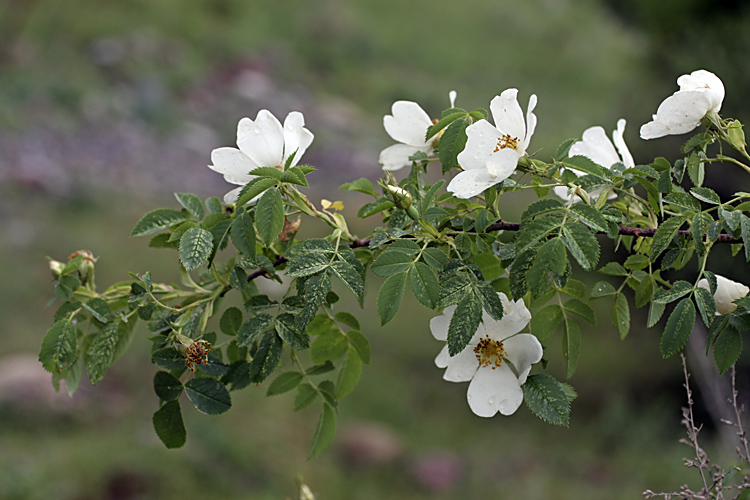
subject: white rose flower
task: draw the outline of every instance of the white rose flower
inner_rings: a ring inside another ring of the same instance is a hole
[[[272,167],[283,169],[290,156],[294,155],[290,167],[295,166],[314,138],[313,134],[304,127],[304,118],[301,112],[292,112],[287,115],[283,127],[274,115],[265,109],[259,111],[254,121],[248,118],[242,118],[238,124],[237,135],[237,144],[239,148],[225,147],[214,149],[211,154],[212,164],[210,168],[224,175],[225,181],[241,186],[225,194],[224,201],[228,204],[235,203],[243,186],[256,177],[248,173],[259,166]]]
[[[746,296],[750,290],[747,286],[731,280],[717,274],[717,289],[714,295],[716,306],[717,315],[729,314],[735,310],[738,306],[732,302],[739,298]],[[704,278],[698,282],[698,287],[706,289],[710,291],[710,286],[708,281]]]
[[[459,198],[468,199],[481,193],[488,188],[508,178],[514,171],[520,158],[524,155],[536,127],[537,119],[533,112],[537,102],[536,94],[530,97],[525,120],[520,106],[517,100],[517,89],[512,88],[506,90],[491,101],[490,108],[495,125],[491,125],[487,120],[480,120],[466,128],[467,142],[464,150],[458,155],[457,160],[463,171],[456,175],[448,185],[447,190]]]
[[[660,103],[652,121],[643,125],[640,130],[641,139],[650,139],[662,137],[666,135],[677,135],[689,132],[696,128],[707,113],[720,111],[725,92],[722,81],[714,74],[705,70],[697,70],[688,75],[679,76],[677,82],[681,89]]]
[[[397,101],[392,106],[392,115],[386,115],[383,121],[384,127],[389,136],[400,143],[391,146],[381,151],[379,161],[385,171],[395,171],[412,164],[409,158],[419,151],[431,155],[435,150],[436,143],[440,132],[426,139],[427,129],[434,124],[427,113],[415,102],[409,101]],[[451,107],[454,107],[456,92],[452,90],[449,94]]]
[[[498,412],[504,415],[512,415],[523,402],[523,391],[521,387],[525,382],[532,365],[540,361],[543,353],[542,346],[533,334],[518,334],[532,318],[522,299],[518,301],[509,301],[505,294],[499,293],[504,309],[503,317],[499,322],[483,312],[482,322],[466,348],[451,358],[446,344],[434,361],[439,368],[446,368],[443,379],[453,382],[470,382],[467,394],[467,398],[470,408],[477,416],[492,417]],[[437,340],[447,341],[448,331],[456,306],[450,306],[443,311],[442,315],[433,318],[430,323],[431,332]]]
[[[596,163],[606,168],[610,168],[617,163],[623,163],[628,169],[635,166],[634,160],[624,140],[623,135],[627,120],[621,119],[617,123],[617,128],[612,135],[613,141],[609,140],[603,128],[599,126],[590,127],[583,132],[582,139],[571,146],[569,153],[569,157],[580,155],[587,157]],[[569,201],[568,188],[563,186],[554,187],[554,192],[562,199]],[[574,202],[580,201],[580,197],[574,196]],[[614,193],[610,195],[610,199],[617,197]],[[590,193],[596,196],[600,190]],[[580,176],[584,174],[577,172],[573,172]]]

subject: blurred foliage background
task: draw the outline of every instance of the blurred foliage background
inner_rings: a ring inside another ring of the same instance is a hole
[[[623,343],[609,325],[610,303],[598,303],[599,326],[585,333],[580,367],[571,381],[581,396],[574,402],[571,429],[551,428],[522,408],[513,417],[484,420],[473,416],[465,403],[466,384],[446,384],[432,361],[441,346],[429,335],[428,320],[433,314],[415,302],[404,306],[394,322],[381,329],[373,310],[374,292],[359,316],[372,343],[374,364],[366,369],[359,389],[341,403],[339,436],[331,449],[313,462],[306,462],[307,443],[318,417],[314,409],[293,414],[291,397],[264,398],[264,385],[234,393],[234,409],[220,418],[187,411],[188,445],[177,451],[165,451],[150,427],[158,399],[150,391],[154,368],[149,362],[145,328],[131,350],[97,387],[86,386],[73,398],[54,393],[35,356],[53,314],[44,308],[53,291],[44,256],[60,259],[83,247],[101,257],[97,266],[99,286],[126,279],[126,271],[151,271],[157,281],[177,280],[177,259],[127,235],[140,216],[154,208],[173,205],[172,191],[219,197],[231,187],[206,167],[212,148],[234,144],[236,121],[265,107],[279,117],[300,109],[316,138],[304,159],[319,169],[310,198],[342,199],[350,209],[362,201],[336,187],[359,177],[379,178],[378,152],[391,143],[381,124],[395,99],[417,100],[433,117],[448,105],[448,90],[458,90],[458,106],[487,107],[491,98],[508,87],[518,87],[523,108],[530,94],[537,93],[539,125],[532,146],[541,159],[549,158],[559,142],[597,123],[611,131],[620,116],[629,120],[625,137],[638,163],[647,163],[656,155],[677,159],[682,137],[642,142],[637,133],[664,97],[676,91],[676,77],[702,67],[718,74],[727,86],[724,115],[750,120],[750,102],[745,99],[749,79],[750,9],[741,1],[487,0],[316,0],[147,0],[0,0],[0,213],[2,217],[0,315],[2,319],[0,373],[0,499],[296,498],[298,476],[322,499],[439,498],[635,498],[646,488],[669,490],[698,479],[681,466],[690,449],[678,444],[680,409],[685,399],[678,359],[659,360],[659,329],[635,328]],[[744,181],[731,167],[712,164],[705,184],[729,195]],[[702,413],[707,442],[718,458],[731,457]],[[510,194],[504,219],[517,221],[526,199]],[[551,372],[561,377],[554,337],[548,350]],[[750,283],[745,267],[726,272],[736,280]],[[378,222],[351,222],[364,235]],[[719,273],[730,264],[719,257],[712,264]],[[314,224],[303,229],[308,236],[321,229]]]

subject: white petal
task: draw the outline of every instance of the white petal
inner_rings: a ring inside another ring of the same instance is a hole
[[[486,164],[486,171],[495,179],[495,183],[498,183],[507,178],[515,171],[520,157],[521,156],[517,150],[509,148],[504,148],[491,155]]]
[[[447,344],[441,349],[438,355],[435,359],[435,363],[438,368],[445,368],[449,365],[450,357],[451,359],[449,352]]]
[[[293,154],[295,154],[294,158],[289,167],[296,166],[302,156],[313,140],[314,136],[308,129],[304,128],[304,118],[301,112],[290,112],[286,118],[284,124],[284,150],[283,163],[285,164],[288,158]]]
[[[434,317],[430,320],[430,329],[435,339],[441,341],[447,341],[447,337],[450,321],[457,307],[455,304],[444,309],[441,315]]]
[[[722,81],[714,74],[705,70],[697,70],[688,75],[682,75],[677,81],[681,91],[690,90],[703,90],[707,92],[710,102],[712,110],[719,112],[723,100],[725,95],[725,89]]]
[[[451,181],[447,187],[447,191],[451,192],[457,197],[463,199],[467,199],[480,194],[487,189],[497,183],[503,180],[490,176],[486,170],[466,170],[457,174]]]
[[[599,126],[595,126],[587,129],[583,132],[582,140],[577,142],[572,145],[569,152],[569,156],[581,155],[585,156],[605,168],[610,168],[613,164],[622,161],[614,146],[607,136],[603,128]]]
[[[570,188],[563,186],[557,186],[552,189],[556,195],[565,201],[569,202],[571,197],[570,192]],[[575,198],[578,200],[574,200],[574,203],[580,202],[582,200],[576,194]]]
[[[626,124],[626,119],[619,119],[617,123],[617,127],[615,131],[613,131],[613,141],[618,151],[624,165],[628,168],[633,168],[635,164],[634,160],[624,140],[624,131]]]
[[[677,135],[689,132],[696,128],[701,120],[712,107],[709,95],[705,92],[697,90],[679,91],[663,101],[657,110],[654,121],[644,124],[640,130],[641,138],[646,139],[658,138],[667,135]]]
[[[517,100],[517,89],[512,88],[504,91],[493,99],[490,104],[490,108],[496,128],[500,131],[501,135],[507,134],[516,139],[522,144],[526,135],[526,129],[523,112]]]
[[[409,101],[396,101],[392,107],[392,115],[386,115],[384,118],[384,127],[387,133],[396,141],[413,146],[421,147],[425,146],[428,142],[425,137],[427,130],[432,124],[432,122],[427,114],[417,103]]]
[[[280,122],[268,110],[261,110],[247,133],[238,138],[238,147],[260,166],[268,166],[272,167],[281,166],[283,161],[284,139],[284,130]]]
[[[232,190],[225,194],[224,198],[224,202],[227,204],[234,204],[238,200],[239,194],[244,186],[242,186]]]
[[[398,170],[404,167],[411,166],[412,162],[409,161],[409,157],[420,151],[430,154],[434,149],[430,146],[421,147],[412,146],[405,144],[395,144],[381,151],[379,159],[379,162],[382,166],[383,170],[392,171]]]
[[[254,121],[249,118],[245,117],[239,121],[237,131],[237,141],[238,147],[242,143],[246,143],[249,139],[251,130],[252,130]]]
[[[449,93],[449,97],[451,109],[455,107],[455,101],[457,96],[457,92],[455,90],[451,90]]]
[[[499,412],[504,415],[511,415],[516,411],[523,401],[523,392],[518,380],[506,363],[494,370],[489,367],[480,368],[472,379],[467,392],[467,400],[471,409],[476,415],[489,418]]]
[[[537,97],[534,93],[529,100],[527,111],[526,120],[526,132],[524,140],[522,150],[518,153],[525,153],[529,145],[537,124],[537,118],[533,111],[535,109],[537,102]]]
[[[246,183],[253,177],[247,174],[258,166],[246,155],[238,149],[229,147],[223,147],[212,150],[211,157],[212,165],[208,166],[213,170],[236,180],[247,179],[242,182]]]
[[[452,382],[465,382],[471,380],[479,367],[479,363],[473,350],[474,346],[470,344],[462,351],[455,356],[449,357],[447,368],[443,376],[444,380]]]
[[[516,301],[510,301],[505,294],[498,292],[504,309],[502,320],[498,321],[492,320],[494,324],[487,322],[484,323],[488,335],[497,340],[502,340],[521,331],[531,321],[531,314],[523,299]]]
[[[457,156],[458,164],[465,170],[480,169],[485,170],[487,161],[498,147],[498,142],[501,136],[498,130],[485,120],[480,120],[466,128],[467,140],[465,147]]]
[[[532,365],[539,362],[543,355],[543,349],[536,336],[529,334],[519,334],[503,341],[503,345],[507,353],[507,357],[516,369],[518,373],[518,381],[521,385],[525,382]]]
[[[734,311],[738,306],[732,302],[737,299],[746,296],[750,289],[744,285],[716,274],[717,282],[717,289],[714,296],[717,312],[721,314],[728,314]],[[701,279],[698,286],[708,289],[710,288],[706,280]]]

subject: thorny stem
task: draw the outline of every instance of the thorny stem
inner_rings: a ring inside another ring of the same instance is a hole
[[[689,380],[690,374],[688,373],[685,355],[681,353],[681,358],[683,366],[683,373],[685,378],[685,382],[684,386],[687,394],[687,408],[683,408],[683,412],[684,418],[683,422],[687,429],[690,444],[694,447],[696,457],[696,461],[687,462],[687,464],[697,467],[699,469],[705,492],[709,492],[709,489],[704,470],[708,465],[705,453],[698,443],[698,435],[700,428],[696,427],[693,414],[693,408],[692,391],[689,386]]]
[[[748,444],[746,431],[743,425],[742,426],[741,414],[744,408],[738,406],[737,398],[738,392],[736,388],[736,374],[735,365],[732,365],[731,382],[732,380],[732,401],[731,399],[732,406],[735,412],[736,424],[732,424],[738,428],[737,436],[738,435],[740,441],[740,445],[744,448],[744,455],[739,447],[737,448],[737,452],[741,460],[746,462],[750,462],[750,450]]]

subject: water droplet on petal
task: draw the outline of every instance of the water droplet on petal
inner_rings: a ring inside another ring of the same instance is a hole
[[[496,400],[497,399],[493,396],[488,399],[487,402],[489,406],[493,406],[495,404]]]
[[[482,148],[486,145],[486,141],[483,140],[478,143],[478,145],[481,149]]]
[[[469,400],[469,402],[472,398],[471,394],[468,394],[467,396],[467,400]]]

